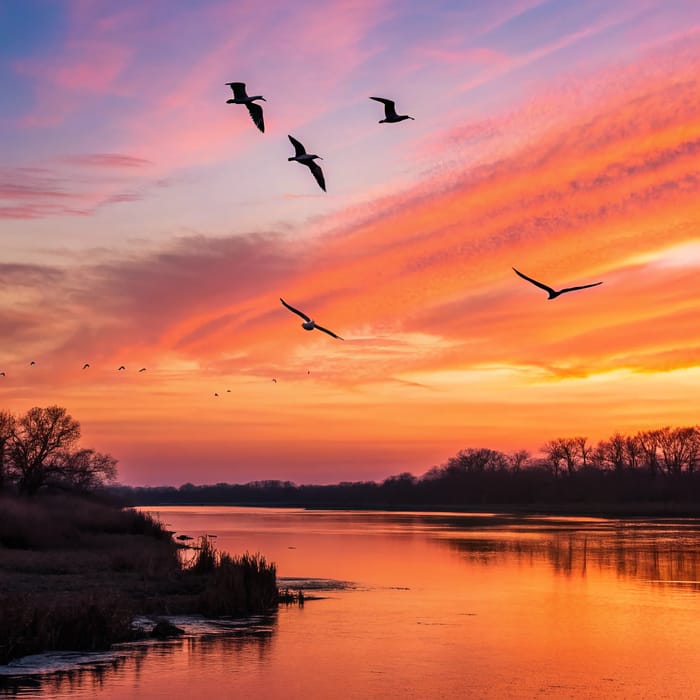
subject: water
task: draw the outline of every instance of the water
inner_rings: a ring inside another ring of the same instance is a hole
[[[644,521],[583,518],[517,518],[496,514],[448,514],[317,511],[212,507],[170,507],[156,509],[173,530],[190,535],[217,534],[217,547],[232,552],[259,551],[278,564],[278,574],[291,586],[302,580],[320,599],[307,601],[304,607],[281,607],[278,614],[230,624],[180,618],[189,635],[172,642],[121,647],[115,653],[97,657],[53,655],[31,658],[0,685],[2,697],[127,699],[182,698],[494,698],[699,698],[700,694],[700,522],[684,520]],[[43,669],[43,675],[20,675]]]

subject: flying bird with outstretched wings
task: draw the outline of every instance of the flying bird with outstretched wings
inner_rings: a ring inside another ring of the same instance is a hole
[[[514,272],[519,276],[534,285],[542,289],[548,293],[548,300],[551,300],[565,293],[566,293],[589,288],[601,285],[604,282],[599,282],[556,290],[547,285],[525,275],[513,267]]]
[[[378,97],[370,97],[369,99],[382,103],[384,105],[385,113],[385,118],[379,121],[378,123],[397,123],[409,119],[414,120],[413,117],[406,115],[398,115],[395,108],[395,102],[389,99]]]
[[[345,340],[330,330],[319,325],[306,314],[290,305],[281,298],[280,299],[281,303],[289,310],[304,319],[303,323],[301,325],[304,330],[311,331],[316,329],[325,333],[339,340]]]
[[[295,156],[288,158],[288,161],[295,161],[308,167],[321,189],[325,192],[326,188],[324,175],[320,166],[314,162],[314,159],[323,159],[315,154],[311,154],[307,153],[305,147],[296,139],[290,135],[288,137],[295,150]]]
[[[253,121],[259,130],[264,133],[265,129],[262,106],[255,103],[255,101],[266,101],[264,97],[260,95],[252,96],[247,95],[245,83],[239,82],[226,83],[232,90],[234,97],[226,101],[227,104],[241,104],[245,105]]]

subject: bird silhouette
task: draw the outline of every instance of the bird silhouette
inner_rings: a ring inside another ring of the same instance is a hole
[[[36,364],[36,362],[32,360],[30,363],[30,366],[35,366]]]
[[[147,368],[144,367],[138,370],[139,373],[142,372],[146,371]]]
[[[121,365],[118,369],[118,371],[125,370],[126,370],[126,367],[123,365]]]
[[[595,283],[556,290],[536,280],[525,275],[513,267],[514,272],[519,276],[536,286],[548,292],[548,300],[554,299],[562,294],[597,286],[602,284],[602,282]]]
[[[82,368],[83,370],[89,368],[90,366],[90,364],[89,363],[85,363]]]
[[[342,340],[342,338],[333,332],[315,323],[309,316],[285,302],[281,297],[280,299],[281,303],[288,309],[302,318],[304,321],[301,325],[305,330],[310,331],[316,329],[328,334],[333,337]]]
[[[253,121],[259,130],[264,133],[265,129],[263,114],[263,108],[254,102],[257,100],[267,101],[261,95],[253,96],[248,96],[246,90],[245,83],[237,82],[231,82],[225,84],[231,87],[234,97],[226,101],[227,104],[244,104],[246,107]]]
[[[231,392],[231,389],[228,389],[226,390],[228,394],[229,393]]]
[[[277,379],[276,378],[272,378],[272,382],[275,383],[277,383]]]
[[[217,396],[218,398],[219,394],[215,392],[214,395],[216,398]]]
[[[376,97],[368,98],[384,104],[385,114],[385,118],[379,121],[378,123],[395,123],[409,119],[413,120],[414,118],[407,115],[398,115],[395,109],[395,102],[386,98]]]
[[[318,164],[314,163],[314,159],[323,159],[315,154],[311,154],[307,153],[304,146],[296,139],[290,135],[287,136],[295,149],[295,156],[288,158],[288,161],[295,161],[308,167],[319,185],[324,192],[326,191],[325,181],[323,172],[321,168]]]
[[[5,377],[6,375],[5,371],[1,371],[0,373],[0,377],[1,376]]]

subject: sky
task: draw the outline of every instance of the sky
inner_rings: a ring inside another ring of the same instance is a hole
[[[383,478],[406,471],[419,475],[466,447],[537,451],[550,438],[584,435],[594,442],[614,433],[698,423],[700,362],[700,5],[694,0],[481,1],[347,0],[326,2],[5,0],[0,5],[0,371],[0,408],[20,413],[33,406],[62,405],[82,424],[83,444],[117,457],[120,482],[137,485],[233,482],[273,479],[320,483]],[[230,81],[246,82],[250,95],[263,95],[266,131],[260,134],[242,105],[227,105]],[[291,161],[290,133],[321,157],[328,192],[319,189],[307,168]],[[556,288],[602,281],[603,285],[548,301],[546,293],[516,276],[513,267]],[[413,120],[381,125],[382,107],[368,96],[390,97]],[[303,330],[281,297],[345,339]]]

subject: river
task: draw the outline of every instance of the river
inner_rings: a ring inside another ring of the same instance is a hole
[[[286,698],[700,698],[700,523],[696,520],[654,520],[508,516],[504,514],[403,513],[221,507],[164,507],[151,509],[172,529],[191,536],[216,535],[217,548],[234,553],[259,551],[276,564],[281,586],[306,588],[306,605],[283,606],[273,615],[222,624],[194,619],[175,620],[189,632],[182,640],[122,647],[107,655],[52,655],[29,659],[22,665],[2,669],[0,697],[121,700],[167,698]]]

